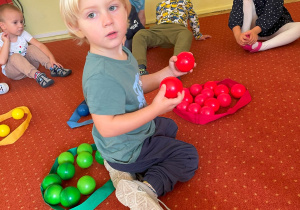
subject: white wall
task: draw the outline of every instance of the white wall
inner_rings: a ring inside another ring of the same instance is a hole
[[[67,34],[67,30],[61,18],[59,10],[59,0],[21,0],[24,10],[26,23],[26,30],[41,41],[49,41],[57,39],[67,38],[71,37]],[[200,15],[208,13],[226,10],[231,9],[232,4],[233,0],[191,0],[194,6],[196,13]],[[146,11],[146,24],[155,23],[155,10],[157,3],[162,0],[146,0],[145,13]],[[286,0],[286,2],[300,1],[300,0]]]

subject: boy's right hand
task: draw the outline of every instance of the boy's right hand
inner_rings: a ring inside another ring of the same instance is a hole
[[[173,110],[179,103],[181,103],[184,97],[184,91],[178,93],[178,94],[177,98],[172,98],[170,99],[165,97],[166,89],[166,85],[163,84],[160,88],[158,93],[153,100],[151,105],[153,106],[155,110],[159,112],[158,116],[159,115],[160,115]]]
[[[10,41],[8,33],[4,32],[3,31],[1,38],[3,42],[7,42],[8,41],[9,42]]]

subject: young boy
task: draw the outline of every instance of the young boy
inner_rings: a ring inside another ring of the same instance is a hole
[[[185,51],[189,51],[192,43],[193,35],[196,40],[205,40],[211,37],[210,35],[203,35],[200,31],[200,27],[197,14],[194,11],[192,2],[189,0],[166,0],[159,3],[156,8],[156,24],[148,29],[142,29],[138,31],[135,35],[133,39],[132,48],[132,53],[137,60],[139,67],[141,75],[148,74],[147,67],[147,49],[150,47],[158,47],[169,48],[174,47],[174,51],[173,55],[177,55],[181,52]],[[187,28],[189,22],[192,32]]]
[[[51,85],[55,82],[44,74],[37,70],[39,63],[51,71],[51,76],[56,77],[65,77],[71,74],[72,71],[68,69],[64,69],[61,64],[57,63],[53,55],[46,46],[31,36],[28,32],[24,31],[23,16],[22,12],[15,6],[10,4],[4,4],[0,6],[0,27],[2,31],[0,34],[1,39],[0,42],[0,65],[2,65],[2,73],[12,80],[19,80],[25,78],[25,77],[34,78],[40,86],[44,88]],[[32,45],[28,45],[29,42]]]
[[[158,202],[157,196],[161,196],[172,190],[178,181],[185,182],[192,178],[198,167],[198,153],[193,145],[175,139],[177,127],[173,120],[158,116],[171,110],[183,100],[184,93],[178,93],[177,98],[171,99],[164,97],[166,89],[164,84],[150,105],[146,105],[144,94],[159,87],[160,82],[167,76],[179,76],[186,74],[176,70],[174,63],[178,57],[173,56],[169,61],[169,66],[151,75],[140,76],[137,63],[135,59],[127,48],[122,46],[122,41],[125,36],[128,24],[127,20],[131,5],[128,0],[60,0],[60,6],[61,14],[70,32],[82,41],[86,40],[91,45],[87,56],[82,79],[83,93],[94,122],[92,134],[97,148],[105,160],[105,166],[109,172],[116,190],[116,195],[121,203],[133,209],[162,209]],[[139,181],[132,174],[140,173]]]

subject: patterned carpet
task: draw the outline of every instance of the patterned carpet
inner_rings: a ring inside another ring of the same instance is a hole
[[[300,209],[300,142],[299,98],[300,40],[280,48],[254,54],[247,53],[237,45],[227,24],[228,14],[200,18],[201,29],[202,33],[212,35],[212,39],[205,41],[194,41],[191,49],[198,64],[193,73],[182,77],[183,86],[188,87],[195,83],[202,84],[210,80],[221,80],[229,78],[245,85],[252,97],[250,104],[235,113],[205,125],[198,125],[187,122],[172,112],[163,115],[175,120],[179,127],[177,138],[195,145],[200,157],[199,169],[193,179],[185,183],[178,183],[173,191],[160,198],[171,209],[217,209],[295,210]],[[48,173],[59,154],[83,143],[93,143],[90,125],[72,129],[66,123],[76,108],[83,100],[81,77],[88,46],[79,46],[72,40],[46,43],[61,64],[73,70],[73,74],[67,78],[54,78],[56,84],[43,90],[34,80],[28,78],[18,81],[12,81],[1,76],[1,82],[9,83],[10,89],[9,93],[0,96],[1,101],[0,113],[3,114],[18,106],[27,106],[32,114],[32,119],[28,128],[22,137],[12,145],[0,146],[0,193],[1,197],[0,202],[1,209],[39,209],[52,209],[43,201],[40,189],[41,182]],[[77,179],[86,174],[95,178],[98,188],[109,179],[108,172],[95,161],[89,169],[80,169],[75,163],[76,175],[69,181],[64,181],[64,186],[76,186]],[[172,53],[172,49],[153,48],[148,51],[148,71],[153,72],[166,66]],[[113,193],[103,202],[96,209],[128,209],[119,203]],[[295,21],[300,21],[300,2],[285,4]],[[13,130],[26,118],[19,120],[9,119],[3,122]],[[157,91],[146,95],[147,102],[151,102]],[[50,72],[40,68],[49,76]],[[81,203],[88,197],[82,196]]]

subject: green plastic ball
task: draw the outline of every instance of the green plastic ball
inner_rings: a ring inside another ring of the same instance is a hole
[[[95,156],[95,158],[98,163],[103,165],[104,164],[104,160],[100,152],[98,151],[96,151]]]
[[[57,170],[57,174],[61,177],[62,180],[68,180],[72,178],[74,176],[75,172],[75,168],[73,164],[69,162],[65,162],[67,163],[62,163],[62,164],[58,166]]]
[[[87,143],[83,143],[79,145],[77,149],[77,154],[80,154],[82,152],[89,152],[91,155],[93,153],[93,149],[91,145]]]
[[[61,205],[65,207],[71,207],[76,205],[79,201],[81,196],[79,191],[76,187],[70,186],[62,190],[61,194],[60,195]]]
[[[44,190],[49,186],[53,184],[58,184],[58,185],[62,184],[62,180],[60,176],[56,174],[49,174],[43,179],[42,183],[42,187]]]
[[[92,193],[95,190],[96,184],[95,180],[90,176],[86,175],[82,177],[78,180],[77,185],[78,190],[79,188],[80,193],[84,195],[88,195]]]
[[[56,184],[53,184],[46,188],[44,195],[44,198],[47,203],[52,205],[56,205],[60,203],[60,195],[63,189],[64,188],[60,185]]]
[[[74,157],[72,153],[68,152],[65,152],[61,153],[58,157],[58,163],[59,165],[66,162],[69,162],[73,164],[74,162]]]
[[[79,153],[76,159],[76,161],[79,167],[83,168],[87,168],[91,166],[93,162],[93,158],[92,154],[91,154],[88,152],[82,152],[80,153]]]
[[[59,165],[63,163],[69,162],[73,164],[74,162],[74,155],[70,152],[64,152],[62,153],[58,156],[57,161]]]

